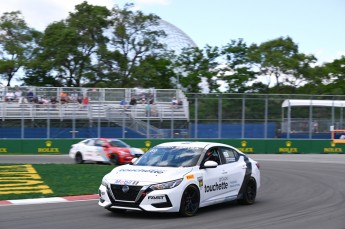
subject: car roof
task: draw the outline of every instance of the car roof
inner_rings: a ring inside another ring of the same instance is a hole
[[[159,144],[158,146],[163,147],[173,147],[171,146],[177,147],[175,146],[182,147],[191,147],[204,148],[208,148],[214,146],[221,146],[232,147],[230,146],[225,144],[213,142],[204,142],[194,141],[196,142],[190,141],[179,141],[177,142],[167,142]]]

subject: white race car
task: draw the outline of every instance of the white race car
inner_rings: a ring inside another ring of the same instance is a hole
[[[109,173],[105,175],[99,188],[99,205],[112,212],[123,212],[127,210],[138,210],[156,212],[178,212],[184,216],[191,216],[195,215],[199,208],[206,206],[233,200],[237,199],[240,203],[247,204],[254,204],[257,192],[260,186],[260,172],[258,163],[234,147],[225,144],[206,142],[171,142],[161,144],[154,147],[139,158],[133,160],[133,164],[120,166],[116,167]]]
[[[75,162],[79,164],[85,161],[90,161],[106,163],[118,164],[122,164],[131,163],[133,157],[139,157],[145,153],[140,149],[131,147],[127,144],[119,139],[107,138],[89,138],[72,145],[68,155],[75,160]]]

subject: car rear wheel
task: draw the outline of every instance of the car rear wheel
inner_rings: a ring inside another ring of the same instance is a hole
[[[78,152],[75,156],[75,161],[77,164],[81,164],[85,162],[84,161],[81,153]]]
[[[252,176],[248,181],[243,192],[243,195],[241,199],[239,199],[239,203],[247,205],[250,205],[254,203],[255,202],[257,190],[256,183],[255,179]]]
[[[118,158],[117,154],[112,154],[110,157],[110,162],[115,165],[119,164],[118,163]]]
[[[183,216],[190,217],[194,215],[195,215],[199,208],[200,196],[199,190],[196,186],[192,185],[190,186],[188,186],[183,193],[181,200],[180,209],[179,213]]]

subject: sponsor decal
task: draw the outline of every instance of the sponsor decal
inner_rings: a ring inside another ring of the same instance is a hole
[[[290,141],[286,141],[286,147],[279,148],[279,151],[277,152],[282,153],[298,153],[298,148],[292,147],[290,146],[292,146],[292,142]]]
[[[229,188],[234,188],[240,186],[240,184],[236,181],[230,181],[230,185]]]
[[[120,169],[119,172],[137,172],[148,173],[161,174],[167,171],[165,170],[149,169]]]
[[[53,142],[49,140],[47,141],[45,141],[45,146],[47,146],[43,148],[39,148],[36,150],[40,153],[60,153],[60,152],[59,148],[56,148],[52,147]]]
[[[8,152],[7,148],[0,148],[0,153],[7,153]]]
[[[202,190],[203,184],[203,177],[199,177],[197,178],[198,180],[199,186]]]
[[[115,182],[115,184],[126,185],[136,185],[140,182],[139,181],[127,180],[115,180],[114,184]]]
[[[226,182],[222,182],[218,184],[218,182],[214,183],[216,184],[210,185],[206,185],[204,186],[205,190],[205,193],[210,192],[219,191],[224,189],[228,189],[228,183]]]
[[[245,153],[254,153],[254,151],[252,147],[247,147],[247,141],[241,141],[241,147],[238,148],[239,150]]]
[[[193,180],[194,179],[194,175],[192,174],[188,174],[190,175],[186,175],[186,179],[189,180]]]
[[[343,153],[343,149],[339,147],[336,147],[336,142],[335,144],[332,140],[330,143],[331,147],[325,147],[323,151],[325,152],[323,153]]]
[[[148,196],[148,200],[164,200],[165,196]]]

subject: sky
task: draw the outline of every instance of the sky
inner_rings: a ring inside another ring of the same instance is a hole
[[[102,5],[111,8],[116,4],[123,8],[124,3],[134,3],[136,9],[140,10],[147,14],[152,13],[181,29],[201,48],[207,45],[222,47],[232,40],[241,38],[249,45],[254,43],[258,44],[281,37],[291,37],[298,46],[301,53],[314,54],[320,63],[330,62],[345,55],[345,0],[212,0],[95,0],[86,0],[91,5]],[[29,26],[42,31],[52,22],[66,19],[69,12],[74,12],[74,6],[81,3],[85,0],[4,0],[0,0],[0,16],[5,12],[20,10]]]

